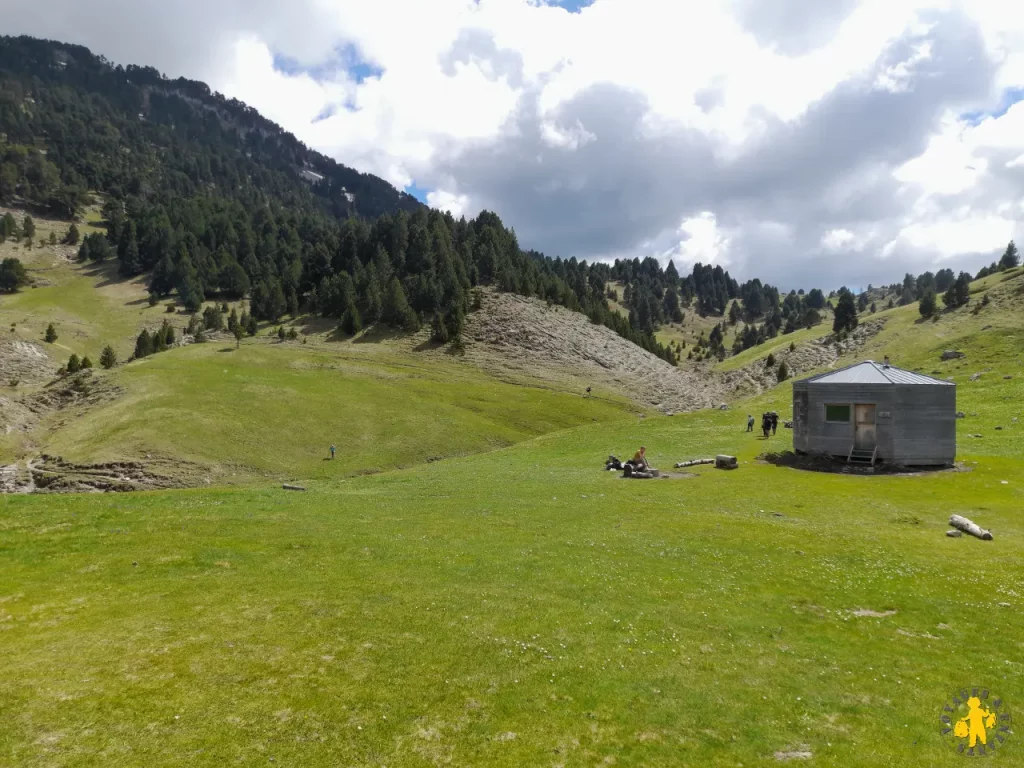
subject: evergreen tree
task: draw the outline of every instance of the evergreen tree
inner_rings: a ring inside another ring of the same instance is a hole
[[[77,354],[72,353],[65,368],[66,372],[70,374],[78,373],[81,369],[81,365],[80,360]]]
[[[358,309],[354,304],[350,304],[345,310],[340,320],[340,327],[346,334],[353,335],[359,332],[362,328],[362,321]]]
[[[947,268],[938,271],[935,276],[935,283],[936,293],[944,293],[955,281],[955,275],[952,269]]]
[[[277,336],[279,341],[283,342],[286,337],[286,333],[283,326],[279,326],[277,330]]]
[[[57,244],[57,239],[55,230],[51,230],[49,237],[49,244],[52,246]]]
[[[258,331],[258,324],[256,318],[252,316],[249,316],[244,324],[246,331],[249,336],[255,336]]]
[[[244,328],[240,323],[236,323],[231,330],[236,340],[236,350],[240,348],[240,343],[241,339],[245,336],[246,332]]]
[[[431,324],[431,340],[435,342],[443,344],[449,342],[448,330],[443,317],[439,312],[433,316]]]
[[[835,311],[835,316],[833,324],[833,332],[838,334],[854,330],[858,324],[858,320],[856,307],[853,295],[847,289],[840,293],[838,302]]]
[[[9,293],[15,292],[22,286],[28,282],[28,275],[21,261],[15,257],[9,257],[0,262],[0,292]]]
[[[66,235],[64,240],[65,244],[71,245],[73,246],[79,244],[80,234],[76,224],[72,222]]]
[[[937,310],[936,294],[932,292],[927,292],[921,299],[919,305],[919,310],[921,317],[928,318],[935,314]]]
[[[1020,259],[1018,251],[1012,239],[1008,244],[999,264],[1000,270],[1006,270],[1016,268],[1020,263]]]
[[[84,356],[81,361],[81,369],[84,370],[93,368],[93,364],[91,360],[88,356]]]
[[[45,333],[44,340],[49,343],[53,343],[57,340],[58,336],[53,323],[50,323],[47,328]]]
[[[382,312],[382,321],[393,327],[409,331],[416,331],[419,326],[419,321],[415,313],[409,305],[403,288],[397,277],[393,277],[388,287],[385,297]]]
[[[235,308],[231,308],[230,313],[227,320],[227,327],[230,332],[234,333],[239,326],[239,321],[237,312]]]
[[[105,369],[110,369],[116,364],[117,360],[116,353],[112,346],[108,345],[101,351],[100,362],[101,366]]]
[[[140,359],[148,356],[153,353],[153,349],[152,338],[148,330],[144,329],[136,339],[134,358]]]
[[[133,276],[142,273],[142,265],[139,250],[136,225],[134,220],[129,219],[121,234],[118,246],[118,258],[120,262],[119,269],[120,274],[127,276]]]
[[[16,236],[17,232],[17,226],[16,221],[11,213],[7,212],[0,223],[0,243],[8,238]]]
[[[777,372],[777,379],[779,383],[786,381],[789,377],[789,373],[787,365],[785,361],[780,363]]]
[[[21,232],[22,230],[22,235],[30,244],[36,232],[36,226],[31,216],[27,214],[24,217]]]

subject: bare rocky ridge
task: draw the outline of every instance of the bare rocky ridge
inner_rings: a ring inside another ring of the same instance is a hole
[[[885,318],[863,322],[842,341],[838,341],[830,335],[799,346],[791,352],[788,348],[774,354],[776,365],[769,369],[762,358],[740,369],[722,374],[722,380],[726,389],[735,395],[746,395],[759,393],[778,385],[777,370],[782,361],[786,363],[790,378],[812,371],[833,366],[842,357],[853,353],[862,348],[885,327]]]
[[[670,413],[711,407],[719,404],[725,391],[717,378],[706,378],[697,373],[674,367],[603,326],[591,323],[587,317],[559,306],[549,306],[541,300],[516,295],[484,292],[482,310],[470,313],[464,333],[466,361],[504,379],[552,387],[560,390],[579,391],[590,385],[597,392],[614,393],[633,400],[641,405]]]

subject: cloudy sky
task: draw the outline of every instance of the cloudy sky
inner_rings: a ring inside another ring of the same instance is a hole
[[[151,64],[169,76],[185,75],[250,104],[312,146],[357,169],[374,173],[457,215],[492,209],[517,231],[521,244],[555,255],[592,259],[651,255],[684,267],[696,261],[720,263],[741,278],[759,276],[785,287],[879,284],[931,268],[978,269],[1020,234],[1024,200],[1024,55],[1024,8],[1015,0],[372,0],[5,0],[4,30],[81,43],[119,63]]]

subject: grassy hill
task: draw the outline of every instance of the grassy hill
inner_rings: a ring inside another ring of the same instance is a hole
[[[94,462],[148,454],[180,466],[198,489],[125,494],[0,497],[0,625],[6,673],[0,681],[0,746],[12,765],[308,765],[772,765],[789,758],[834,765],[935,765],[954,759],[938,730],[943,703],[962,687],[983,686],[1012,702],[1024,701],[1021,510],[1024,501],[1024,270],[976,281],[970,306],[924,321],[914,305],[878,313],[885,325],[836,365],[871,356],[958,382],[958,470],[906,476],[862,476],[805,472],[758,461],[760,454],[791,447],[786,429],[767,442],[743,432],[746,412],[790,412],[791,382],[717,410],[661,417],[608,390],[584,399],[562,357],[556,386],[490,368],[482,351],[496,339],[469,340],[463,357],[416,340],[375,331],[353,341],[308,318],[297,323],[307,341],[278,342],[265,328],[235,351],[233,340],[183,347],[93,375],[114,393],[96,404],[42,414],[32,431],[6,435],[5,452],[59,452],[71,461]],[[60,329],[56,345],[41,345],[54,368],[71,350],[94,354],[105,338],[126,350],[140,325],[161,322],[166,310],[144,302],[144,286],[64,261],[46,247],[25,256],[41,286],[0,300],[4,333],[35,344],[52,317]],[[627,454],[643,443],[656,466],[727,451],[742,461],[735,473],[700,467],[678,478],[637,483],[600,471],[608,453]],[[964,514],[995,532],[992,543],[944,536],[950,513]],[[45,388],[43,381],[0,391],[5,402]],[[281,479],[303,480],[307,494],[279,490]],[[766,344],[739,362],[753,366],[774,347]],[[965,352],[962,360],[939,361],[944,348]],[[331,442],[339,446],[338,461],[324,460]]]
[[[273,489],[202,490],[109,496],[5,497],[2,503],[0,610],[7,673],[0,684],[0,744],[18,765],[217,765],[221,764],[386,765],[476,764],[767,765],[795,752],[834,765],[937,765],[953,759],[937,731],[941,706],[962,686],[986,686],[1011,702],[1024,700],[1021,594],[1024,443],[1020,438],[1023,335],[1012,319],[981,334],[960,327],[986,318],[967,314],[917,326],[907,308],[876,338],[877,352],[904,353],[906,365],[946,366],[960,384],[959,407],[972,415],[960,423],[961,471],[904,477],[827,475],[779,468],[753,460],[765,449],[786,446],[785,431],[768,443],[745,434],[733,411],[592,424],[530,440],[504,450],[369,477],[315,482],[304,496]],[[725,450],[741,457],[738,472],[699,469],[688,478],[634,483],[599,470],[607,452],[623,453],[644,442],[657,465]],[[952,512],[967,514],[996,533],[993,543],[943,536]],[[789,388],[783,385],[748,405],[788,411]],[[947,346],[964,348],[966,363],[937,364],[937,352]],[[974,382],[965,381],[975,368],[993,368]]]

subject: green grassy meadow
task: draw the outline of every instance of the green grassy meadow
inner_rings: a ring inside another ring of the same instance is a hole
[[[668,417],[643,414],[620,397],[592,397],[501,381],[458,361],[429,359],[390,339],[334,341],[318,332],[306,344],[261,338],[183,347],[101,373],[122,395],[52,427],[38,446],[74,461],[108,460],[151,452],[208,468],[211,486],[163,493],[0,496],[0,765],[25,766],[751,766],[780,764],[775,753],[809,753],[808,766],[954,766],[959,760],[940,739],[938,719],[944,702],[961,687],[987,686],[1017,711],[1024,707],[1024,334],[1021,272],[976,282],[971,307],[922,322],[915,305],[888,311],[886,327],[859,354],[957,381],[959,469],[911,476],[859,476],[798,471],[757,461],[762,453],[792,447],[787,429],[766,441],[744,432],[746,413],[790,412],[791,382],[729,408]],[[108,336],[127,342],[158,308],[133,303],[141,289],[65,265],[51,284],[2,299],[0,318],[28,334],[62,311],[60,343],[89,352]],[[741,458],[734,473],[701,466],[678,478],[631,483],[601,469],[608,453],[626,456],[644,443],[654,466],[726,452]],[[962,513],[994,532],[992,542],[944,536],[950,513]],[[1024,741],[1015,733],[997,765],[1024,762]],[[307,493],[280,490],[282,480],[303,480]],[[964,350],[965,360],[939,362],[946,348]],[[339,446],[338,460],[324,461],[331,442]]]
[[[507,449],[370,477],[315,483],[306,495],[271,488],[2,499],[0,619],[7,673],[0,684],[0,748],[12,765],[263,765],[507,765],[754,765],[774,763],[773,752],[807,748],[822,765],[938,765],[954,759],[938,737],[937,718],[944,699],[963,685],[988,685],[1011,702],[1024,700],[1024,620],[1021,613],[1021,444],[997,457],[972,449],[961,457],[969,470],[912,477],[856,477],[798,472],[752,461],[766,444],[744,433],[733,413],[710,412],[581,427],[537,438]],[[657,464],[721,450],[737,452],[744,465],[732,474],[702,467],[689,478],[635,483],[599,470],[605,454],[645,442]],[[965,513],[995,531],[993,543],[943,536],[951,512]],[[858,617],[858,609],[893,615]]]

